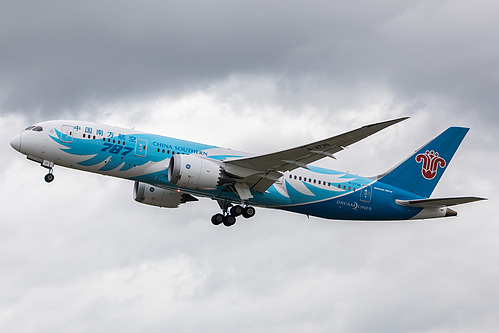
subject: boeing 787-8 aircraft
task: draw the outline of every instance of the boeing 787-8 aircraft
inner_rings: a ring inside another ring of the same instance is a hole
[[[484,199],[476,197],[429,198],[469,129],[462,127],[450,127],[391,170],[376,177],[368,178],[338,171],[315,167],[309,164],[327,157],[332,158],[347,147],[383,129],[406,119],[400,118],[369,125],[329,138],[309,144],[273,153],[258,155],[157,135],[91,122],[63,120],[46,121],[28,127],[15,137],[10,143],[13,148],[49,170],[44,180],[48,182],[54,181],[53,167],[57,165],[127,179],[134,181],[133,192],[134,199],[141,203],[162,207],[175,208],[182,204],[199,200],[195,197],[206,197],[217,201],[222,212],[211,217],[212,224],[234,225],[238,216],[249,218],[255,215],[255,206],[285,210],[328,219],[381,221],[436,218],[458,215],[450,206],[471,202]]]

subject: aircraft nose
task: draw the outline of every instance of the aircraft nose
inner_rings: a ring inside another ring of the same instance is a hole
[[[15,150],[20,151],[21,147],[21,135],[19,132],[10,142],[10,144]]]

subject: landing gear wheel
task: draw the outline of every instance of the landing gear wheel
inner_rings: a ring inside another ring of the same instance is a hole
[[[51,173],[49,173],[45,175],[44,180],[48,183],[52,182],[54,179],[54,175]]]
[[[235,217],[240,216],[243,212],[243,207],[239,205],[235,205],[237,206],[233,206],[230,210],[230,214]]]
[[[245,218],[250,218],[254,216],[256,212],[255,208],[250,206],[248,206],[243,209],[242,216]]]
[[[214,225],[219,225],[224,222],[225,218],[222,214],[219,213],[212,216],[211,221]]]
[[[231,215],[227,215],[226,217],[225,215],[225,220],[223,222],[226,227],[228,227],[232,226],[236,223],[236,219],[235,217]]]

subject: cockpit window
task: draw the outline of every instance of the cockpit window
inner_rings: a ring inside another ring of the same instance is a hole
[[[30,130],[39,132],[43,131],[43,128],[40,126],[30,126],[26,128],[25,131],[29,131]]]

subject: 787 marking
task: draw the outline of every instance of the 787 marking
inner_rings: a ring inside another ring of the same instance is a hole
[[[109,143],[104,143],[102,144],[106,147],[100,150],[104,152],[108,151],[109,153],[116,154],[120,153],[123,149],[123,152],[120,154],[124,156],[131,152],[133,149],[132,147],[128,147],[120,145],[117,145]]]

